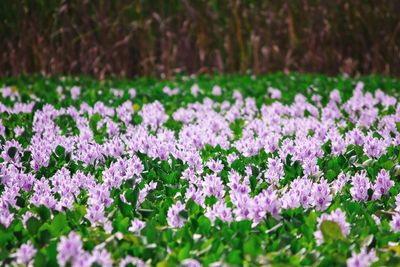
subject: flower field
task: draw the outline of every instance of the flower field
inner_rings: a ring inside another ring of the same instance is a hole
[[[181,76],[169,81],[150,79],[96,81],[89,78],[45,78],[36,76],[1,79],[0,162],[0,266],[302,266],[395,266],[400,264],[400,105],[399,100],[400,80],[374,76],[351,78],[278,73],[259,77],[230,75],[189,77]]]

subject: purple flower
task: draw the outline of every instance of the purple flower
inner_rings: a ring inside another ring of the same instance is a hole
[[[101,223],[100,224],[106,221],[106,218],[104,212],[104,205],[103,205],[100,203],[96,203],[94,204],[90,204],[87,210],[87,212],[85,216],[91,223],[93,226],[97,224],[97,223]]]
[[[368,189],[372,188],[371,187],[371,184],[368,177],[367,178],[366,173],[367,172],[363,171],[361,173],[357,173],[354,177],[353,175],[351,185],[352,183],[352,189],[351,187],[350,192],[354,200],[359,201],[367,201],[368,199]]]
[[[80,256],[84,253],[82,246],[82,242],[80,236],[75,233],[76,232],[71,232],[68,237],[62,236],[57,246],[58,255],[57,256],[57,260],[59,265],[64,266],[69,262],[70,262],[74,265],[75,263],[79,261]]]
[[[312,190],[312,195],[314,200],[314,204],[316,208],[316,210],[324,210],[328,208],[332,200],[332,197],[330,192],[330,188],[326,180],[325,179],[321,179],[320,183],[318,184],[315,183]]]
[[[144,228],[146,224],[145,222],[140,220],[136,218],[131,222],[131,226],[128,229],[129,231],[134,233],[138,233]]]
[[[216,85],[214,86],[213,86],[212,90],[212,94],[216,96],[220,96],[222,94],[222,90],[220,86]]]
[[[230,153],[227,157],[227,161],[229,165],[230,166],[234,161],[238,159],[238,155],[237,157],[236,153]]]
[[[163,88],[163,92],[169,96],[177,95],[179,92],[179,88],[176,88],[172,89],[168,86],[166,86]]]
[[[227,207],[226,203],[221,200],[214,204],[212,208],[208,207],[207,208],[205,215],[207,217],[210,219],[211,223],[214,223],[215,219],[217,219],[217,218],[224,222],[228,222],[228,223],[232,222],[232,213],[231,209]]]
[[[305,209],[310,208],[313,204],[314,201],[312,197],[313,184],[311,180],[307,178],[303,177],[304,178],[298,178],[294,180],[290,185],[290,190],[284,194],[282,198],[284,208],[296,208],[301,206]]]
[[[222,181],[217,175],[213,174],[210,175],[208,174],[204,177],[204,181],[202,182],[203,190],[205,196],[214,196],[220,199],[224,198],[225,192],[224,185],[223,185]]]
[[[0,208],[0,223],[6,228],[8,228],[14,219],[14,214],[12,213],[7,209],[2,208],[1,210]],[[0,204],[3,205],[1,202]]]
[[[81,92],[81,88],[76,86],[73,86],[71,89],[71,98],[74,100],[76,100],[79,96]]]
[[[20,156],[23,152],[22,146],[15,140],[9,140],[11,141],[6,141],[5,145],[3,147],[3,151],[0,156],[7,162],[14,163],[19,163],[20,159]],[[11,157],[9,153],[10,149],[15,149],[15,154]]]
[[[113,262],[111,256],[111,255],[107,250],[103,249],[97,249],[97,248],[92,252],[92,256],[90,261],[93,263],[97,263],[100,266],[105,267],[109,267],[113,266]]]
[[[364,246],[358,254],[353,251],[352,253],[352,257],[348,259],[347,260],[347,266],[350,267],[368,267],[372,264],[378,260],[374,249],[371,249],[368,253],[365,247]]]
[[[134,88],[130,88],[128,91],[128,93],[131,99],[135,98],[137,94],[136,90]]]
[[[197,204],[202,206],[204,205],[205,197],[203,193],[204,192],[199,189],[196,189],[196,188],[193,183],[191,183],[185,194],[185,200],[187,200],[191,199],[197,203]]]
[[[280,99],[281,97],[281,92],[277,89],[270,87],[269,87],[267,91],[270,95],[271,98],[274,99]]]
[[[341,99],[339,90],[336,89],[332,91],[331,92],[329,97],[331,98],[329,99],[337,103],[341,103]]]
[[[380,225],[381,223],[381,221],[379,217],[374,214],[371,215],[371,216],[374,221],[375,221],[376,225]]]
[[[191,89],[191,94],[196,97],[197,97],[199,92],[200,92],[200,86],[199,88],[198,84],[194,84],[192,85],[190,91]]]
[[[358,129],[356,128],[346,133],[346,144],[348,145],[352,144],[357,145],[363,145],[364,143],[364,139],[365,137],[363,133]]]
[[[119,265],[120,267],[124,267],[130,264],[137,267],[144,267],[148,266],[140,259],[135,257],[130,256],[128,256],[123,259],[123,261],[122,259]]]
[[[386,195],[392,186],[394,186],[394,183],[391,179],[390,181],[390,174],[383,169],[377,175],[375,183],[373,187],[374,192],[372,196],[372,198],[373,200],[380,199],[382,195]]]
[[[345,185],[346,185],[350,178],[348,174],[343,174],[342,172],[338,175],[337,179],[333,181],[332,186],[333,190],[335,194],[340,193]]]
[[[269,158],[268,161],[268,169],[265,175],[268,183],[276,185],[279,184],[280,179],[282,179],[284,175],[283,164],[279,158]]]
[[[25,265],[29,265],[31,261],[35,255],[37,251],[32,244],[31,241],[29,241],[25,244],[21,245],[21,247],[16,251],[15,255],[17,259],[16,260],[17,264]]]
[[[400,212],[400,192],[395,198],[395,206],[396,204],[395,210],[398,212]]]
[[[179,201],[178,201],[169,208],[167,215],[167,219],[168,225],[172,228],[180,228],[184,225],[185,221],[180,214],[180,212],[184,211],[185,209],[184,205]]]
[[[22,127],[18,126],[16,128],[15,126],[14,132],[16,137],[18,137],[23,134],[23,132],[26,130]]]
[[[201,267],[202,265],[197,260],[193,259],[187,259],[183,260],[180,266],[183,267]]]
[[[378,158],[385,153],[387,145],[386,144],[383,140],[371,136],[373,135],[369,134],[366,138],[364,146],[365,151],[366,155],[370,157],[371,158]]]
[[[207,168],[208,166],[214,173],[218,173],[222,171],[224,167],[224,165],[223,165],[221,160],[217,159],[218,160],[210,159],[207,164]]]
[[[400,232],[400,213],[396,213],[392,218],[391,222],[390,223],[390,224],[392,231],[397,232],[395,233]]]
[[[124,93],[124,91],[120,89],[116,88],[112,88],[110,89],[112,93],[114,96],[114,97],[118,98],[122,98]]]
[[[319,167],[317,163],[317,158],[313,157],[315,158],[306,158],[303,163],[302,165],[304,173],[304,175],[309,176],[311,176],[319,172]]]
[[[163,106],[160,102],[156,101],[154,103],[148,104],[143,105],[142,109],[143,110],[139,111],[139,114],[142,118],[142,124],[146,126],[150,126],[153,130],[155,130],[159,127],[166,121],[168,117],[165,113],[164,107]]]

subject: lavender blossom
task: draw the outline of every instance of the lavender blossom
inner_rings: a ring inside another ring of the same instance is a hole
[[[380,199],[382,195],[386,195],[392,186],[394,186],[394,182],[391,180],[390,179],[390,174],[383,169],[377,174],[376,181],[373,187],[374,192],[372,196],[372,198],[373,200]]]
[[[180,228],[184,225],[185,221],[180,214],[180,212],[184,211],[185,209],[184,205],[179,201],[178,201],[170,207],[168,211],[167,218],[168,225],[172,228]]]
[[[35,255],[37,251],[32,244],[31,241],[29,241],[25,244],[21,245],[21,247],[17,250],[15,254],[17,259],[16,258],[16,263],[18,264],[25,265],[29,265]]]
[[[352,183],[352,189],[351,187],[350,192],[354,200],[359,201],[367,201],[368,199],[368,189],[372,188],[371,187],[371,184],[368,177],[367,178],[366,173],[367,172],[363,171],[361,173],[357,173],[354,177],[353,175],[351,185]]]
[[[129,231],[134,233],[138,233],[144,228],[146,224],[145,222],[140,220],[136,218],[131,222],[131,226],[128,229]]]
[[[375,250],[373,249],[368,252],[367,251],[365,247],[364,246],[358,254],[353,251],[352,253],[352,257],[347,260],[347,266],[350,267],[368,267],[372,264],[378,260],[378,258],[376,256]]]
[[[400,232],[400,213],[396,213],[392,218],[392,219],[390,223],[391,228],[393,232]]]

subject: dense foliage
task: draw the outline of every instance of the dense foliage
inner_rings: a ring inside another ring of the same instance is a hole
[[[274,74],[260,77],[245,76],[179,77],[168,82],[149,79],[96,81],[88,78],[44,77],[22,77],[1,79],[0,168],[0,261],[1,265],[70,266],[154,265],[159,266],[254,266],[263,265],[286,266],[343,266],[400,265],[400,182],[400,108],[399,97],[400,81],[378,76],[370,76],[355,80],[343,77],[332,78],[316,75]]]

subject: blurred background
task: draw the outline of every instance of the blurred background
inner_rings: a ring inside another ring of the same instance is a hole
[[[378,73],[393,76],[400,76],[400,0],[309,1],[303,0],[272,1],[236,0],[227,1],[209,0],[129,0],[99,0],[95,1],[75,0],[0,0],[0,76],[11,76],[27,73],[89,75],[99,78],[113,76],[132,77],[144,75],[170,77],[178,73],[211,73],[215,72],[244,73],[250,72],[256,74],[279,71],[317,72],[332,75],[343,73],[354,76],[361,74]]]

